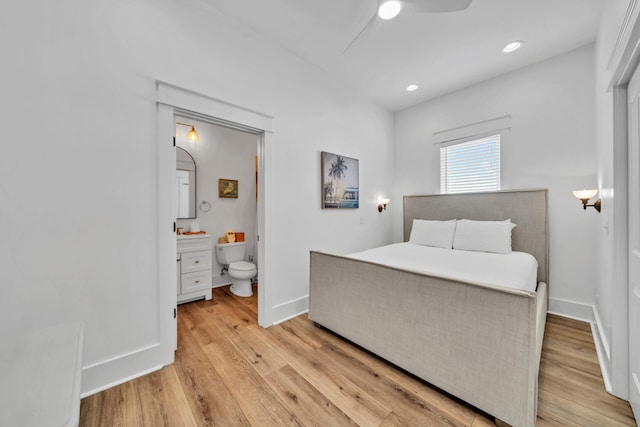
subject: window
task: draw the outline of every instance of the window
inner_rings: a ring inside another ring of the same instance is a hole
[[[500,134],[458,143],[442,145],[440,149],[441,167],[441,193],[457,193],[483,191],[496,191],[500,189]]]

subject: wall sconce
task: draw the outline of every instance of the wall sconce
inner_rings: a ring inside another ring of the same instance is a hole
[[[589,207],[594,207],[599,213],[601,210],[601,199],[599,198],[592,204],[588,204],[589,200],[594,197],[595,197],[599,190],[577,190],[572,192],[576,198],[580,199],[583,205],[583,209],[585,210]]]
[[[191,130],[187,133],[187,137],[188,141],[195,142],[199,140],[199,136],[196,131],[194,125],[178,122],[176,122],[176,125],[181,125],[189,127],[191,127]]]
[[[391,199],[385,198],[383,199],[379,199],[378,212],[383,212],[381,211],[386,210],[386,208],[390,200]]]

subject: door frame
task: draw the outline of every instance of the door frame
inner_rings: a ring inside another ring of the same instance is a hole
[[[627,104],[629,109],[628,154],[628,204],[628,282],[629,350],[629,401],[636,417],[640,417],[640,391],[638,357],[639,331],[633,329],[634,321],[637,326],[639,311],[639,301],[640,295],[637,288],[639,271],[637,266],[639,261],[636,253],[638,246],[638,226],[639,215],[637,194],[638,194],[640,162],[638,156],[638,145],[640,136],[638,136],[640,104],[640,66],[635,69],[628,87],[628,99]]]
[[[175,150],[172,139],[175,134],[175,115],[205,118],[210,122],[260,135],[257,148],[258,162],[257,245],[257,254],[260,267],[258,271],[258,324],[264,327],[270,326],[273,322],[270,315],[271,299],[269,276],[271,261],[269,256],[270,234],[268,230],[268,200],[271,186],[270,171],[274,138],[274,117],[207,96],[166,82],[156,81],[157,138],[158,228],[157,254],[158,262],[158,276],[159,332],[164,364],[173,363],[177,331],[175,312],[177,307],[176,284],[176,265],[175,261],[176,237],[173,227],[175,221],[174,202],[174,190]]]
[[[628,211],[629,207],[627,201],[629,196],[628,181],[629,168],[628,149],[629,139],[628,132],[629,126],[627,92],[629,82],[640,63],[640,1],[632,1],[629,6],[622,26],[619,32],[609,63],[608,70],[612,70],[609,86],[613,96],[613,147],[614,179],[613,188],[614,192],[613,203],[614,274],[613,295],[616,308],[612,322],[612,344],[610,366],[610,382],[606,390],[617,396],[628,400],[631,383],[630,379],[629,350],[630,327],[629,320],[629,270]]]

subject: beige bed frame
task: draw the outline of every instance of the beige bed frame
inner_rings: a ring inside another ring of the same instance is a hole
[[[538,286],[535,292],[458,282],[325,253],[311,251],[309,318],[319,324],[504,422],[513,426],[534,426],[536,420],[539,365],[547,310],[548,244],[547,189],[454,195],[404,196],[404,239],[408,240],[413,219],[452,219],[501,220],[510,218],[515,225],[512,240],[513,250],[531,253],[539,263]]]

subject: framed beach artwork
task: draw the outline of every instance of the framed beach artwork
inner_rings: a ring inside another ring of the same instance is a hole
[[[238,181],[230,179],[220,178],[218,187],[219,191],[219,198],[238,198]]]
[[[325,152],[321,152],[321,179],[322,209],[355,209],[359,208],[359,160],[336,154]]]

